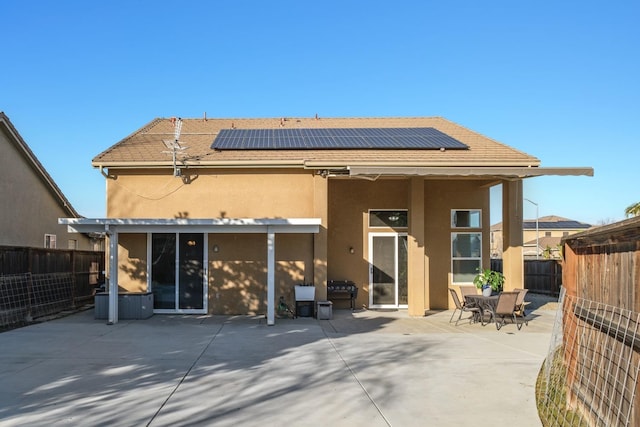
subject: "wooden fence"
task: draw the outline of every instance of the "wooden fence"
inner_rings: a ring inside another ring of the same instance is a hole
[[[31,321],[34,317],[48,315],[85,304],[93,301],[94,290],[103,280],[102,273],[105,267],[104,252],[0,246],[0,327],[12,326]]]
[[[546,260],[524,260],[524,287],[533,293],[544,294],[558,297],[562,284],[562,263],[558,260],[550,259]],[[503,271],[503,264],[502,259],[491,259],[491,269],[498,271]]]
[[[576,301],[573,306],[568,308],[563,323],[565,347],[569,346],[581,349],[578,353],[583,357],[566,357],[571,348],[565,348],[565,361],[567,368],[568,397],[594,424],[613,425],[640,425],[640,385],[638,381],[638,367],[640,363],[640,264],[640,217],[630,219],[569,236],[564,239],[564,252],[565,256],[563,282],[568,298]],[[583,369],[586,363],[593,363],[585,355],[599,355],[601,359],[594,365],[601,366],[615,366],[618,360],[626,363],[621,372],[608,369],[600,382],[589,379],[585,384],[602,384],[597,387],[584,387],[575,373]],[[618,413],[605,412],[599,408],[608,408],[610,403],[618,406]],[[612,417],[624,415],[622,408],[629,418],[624,422],[610,421]],[[594,399],[598,409],[594,412]],[[572,328],[572,323],[582,327]],[[588,326],[590,335],[584,333]],[[625,383],[621,384],[620,378],[625,379]]]

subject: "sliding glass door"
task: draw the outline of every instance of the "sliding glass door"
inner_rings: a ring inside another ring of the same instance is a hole
[[[183,312],[188,313],[206,313],[206,263],[205,254],[206,236],[201,233],[152,233],[150,237],[150,257],[151,261],[150,270],[150,285],[154,298],[154,312],[161,313]]]

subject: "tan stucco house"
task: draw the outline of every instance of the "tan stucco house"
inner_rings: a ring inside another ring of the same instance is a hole
[[[107,218],[97,219],[60,219],[76,231],[106,231],[110,237],[110,293],[109,322],[117,321],[116,283],[120,290],[153,293],[155,313],[266,314],[268,324],[274,324],[274,303],[283,295],[292,304],[294,284],[313,282],[316,300],[327,299],[327,280],[350,280],[358,287],[357,307],[407,309],[410,315],[423,316],[426,310],[449,308],[448,286],[471,282],[479,267],[489,267],[489,189],[502,184],[504,229],[503,259],[508,288],[522,287],[522,179],[543,175],[593,175],[592,168],[542,168],[538,159],[439,117],[401,118],[333,118],[203,119],[155,119],[94,158],[92,164],[106,176]]]
[[[95,250],[99,250],[103,239],[94,239],[86,234],[69,233],[68,228],[58,223],[58,218],[63,217],[80,218],[78,214],[32,151],[4,112],[0,112],[0,170],[3,174],[0,183],[0,246],[15,246],[41,248]]]
[[[549,258],[554,259],[558,259],[562,257],[561,248],[561,242],[562,238],[589,229],[592,225],[575,220],[553,215],[549,215],[534,219],[523,219],[523,255],[525,259]],[[491,258],[501,258],[502,252],[502,223],[497,223],[491,226]]]

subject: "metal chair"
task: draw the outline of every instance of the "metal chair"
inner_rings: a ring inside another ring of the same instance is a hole
[[[459,286],[461,295],[462,295],[463,303],[466,303],[465,298],[466,295],[476,295],[478,294],[477,289],[475,286]]]
[[[494,310],[489,312],[491,317],[495,322],[497,330],[499,330],[505,325],[507,316],[508,317],[512,318],[518,330],[522,328],[522,323],[518,323],[515,312],[516,310],[516,302],[519,292],[502,292],[499,296],[497,304]],[[500,322],[498,319],[500,316]]]
[[[515,313],[517,317],[521,317],[526,325],[528,326],[528,321],[526,317],[526,313],[525,308],[530,303],[524,300],[526,295],[528,291],[527,289],[522,289],[518,288],[513,291],[518,292],[518,297],[515,304]]]
[[[470,323],[477,320],[480,315],[481,311],[479,307],[471,306],[467,306],[463,304],[458,296],[457,292],[453,289],[449,288],[450,293],[454,302],[455,306],[454,312],[453,312],[449,322],[451,323],[456,311],[460,312],[455,324],[457,326],[461,318],[463,312],[471,312]]]

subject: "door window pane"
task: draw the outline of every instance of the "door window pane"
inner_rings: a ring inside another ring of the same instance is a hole
[[[385,304],[395,305],[395,236],[375,236],[373,239],[373,257],[372,261],[373,265],[373,290],[372,301],[374,305]]]
[[[407,273],[408,267],[408,255],[407,236],[401,235],[403,236],[398,236],[398,305],[408,305],[408,277]]]
[[[152,254],[151,277],[151,286],[154,297],[154,309],[175,309],[175,275],[176,235],[172,233],[154,233],[152,236]]]
[[[179,235],[180,243],[180,249],[179,256],[180,260],[179,285],[179,309],[203,309],[203,277],[204,273],[203,264],[203,245],[204,241],[203,234],[199,233],[182,233]]]

